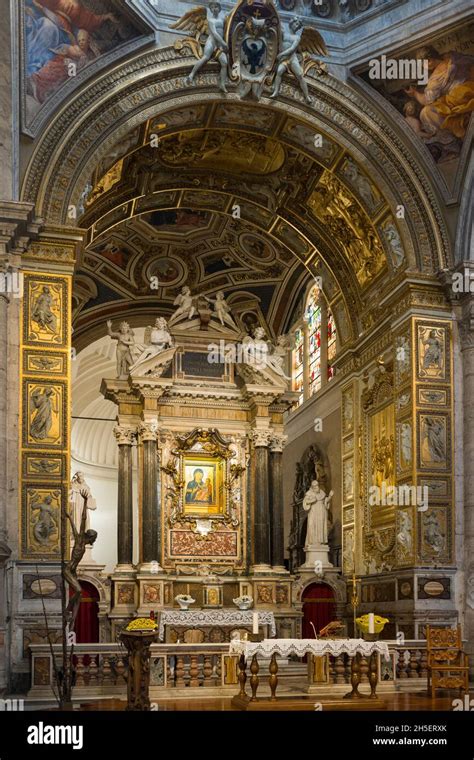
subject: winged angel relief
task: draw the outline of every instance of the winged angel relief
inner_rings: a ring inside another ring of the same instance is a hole
[[[177,50],[189,49],[198,60],[187,78],[187,82],[191,84],[200,70],[211,60],[216,60],[220,66],[220,90],[226,93],[229,80],[238,83],[238,93],[241,98],[250,95],[259,100],[265,87],[272,89],[270,97],[275,98],[279,95],[284,74],[289,71],[295,76],[307,102],[311,102],[305,75],[313,68],[318,75],[326,72],[326,66],[316,56],[328,56],[324,41],[316,29],[304,26],[299,18],[293,18],[287,29],[283,28],[277,12],[271,0],[240,0],[229,16],[223,12],[219,2],[211,2],[208,7],[200,6],[186,13],[172,28],[191,34],[175,44]]]

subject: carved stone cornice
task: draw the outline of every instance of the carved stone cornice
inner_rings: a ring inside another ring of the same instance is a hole
[[[31,241],[35,239],[39,233],[43,220],[36,218],[34,208],[34,204],[12,201],[0,201],[0,258],[14,253],[20,254],[26,251]]]
[[[119,446],[122,445],[126,445],[131,446],[135,439],[137,434],[134,428],[118,425],[114,427],[113,432]]]

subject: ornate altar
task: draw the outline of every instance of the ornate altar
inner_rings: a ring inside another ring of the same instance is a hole
[[[190,595],[195,601],[193,610],[205,608],[236,610],[233,600],[241,595],[251,595],[254,609],[274,612],[277,628],[291,635],[299,614],[292,606],[292,578],[284,566],[282,476],[283,414],[294,402],[283,367],[285,348],[266,339],[264,328],[256,328],[252,338],[237,326],[222,295],[218,293],[212,310],[208,300],[193,295],[185,287],[175,301],[178,308],[169,321],[146,330],[146,346],[135,346],[128,324],[115,333],[109,323],[109,336],[117,341],[117,377],[103,380],[101,392],[118,406],[116,436],[119,448],[118,563],[113,577],[112,633],[134,614],[159,616],[162,610],[173,607],[176,595]],[[132,449],[137,451],[139,480],[138,495],[139,551],[138,566],[133,556]],[[214,641],[225,640],[228,634],[217,626],[213,631]]]

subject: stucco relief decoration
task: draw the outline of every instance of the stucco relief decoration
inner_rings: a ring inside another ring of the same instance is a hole
[[[287,28],[281,21],[273,2],[262,0],[240,0],[230,15],[226,15],[219,2],[211,2],[207,9],[203,6],[194,9],[185,14],[171,27],[191,34],[175,43],[175,49],[191,53],[198,59],[187,78],[187,83],[192,84],[199,73],[208,62],[214,60],[219,64],[219,88],[226,93],[230,82],[236,83],[239,97],[250,96],[257,100],[265,93],[274,98],[279,96],[284,74],[288,72],[296,79],[306,101],[312,103],[305,76],[311,69],[318,75],[326,73],[326,66],[318,59],[328,55],[324,41],[318,31],[311,27],[305,27],[299,18],[292,18]]]

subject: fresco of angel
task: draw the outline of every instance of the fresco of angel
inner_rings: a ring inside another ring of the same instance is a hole
[[[276,98],[279,94],[283,76],[289,69],[298,81],[307,103],[312,103],[304,76],[305,72],[297,53],[302,53],[304,60],[305,56],[327,56],[328,52],[323,39],[317,30],[304,26],[299,18],[293,18],[290,22],[288,28],[283,30],[283,48],[277,57],[278,66],[271,98]]]
[[[196,63],[186,80],[186,84],[192,84],[197,74],[205,64],[213,58],[220,63],[220,88],[221,92],[227,92],[227,86],[228,46],[224,36],[225,32],[226,15],[222,10],[220,2],[210,2],[208,10],[202,5],[190,11],[180,18],[171,28],[188,31],[194,34],[197,44],[193,46],[193,52],[198,54],[202,51],[202,55]],[[199,42],[201,35],[208,35],[203,51]]]

